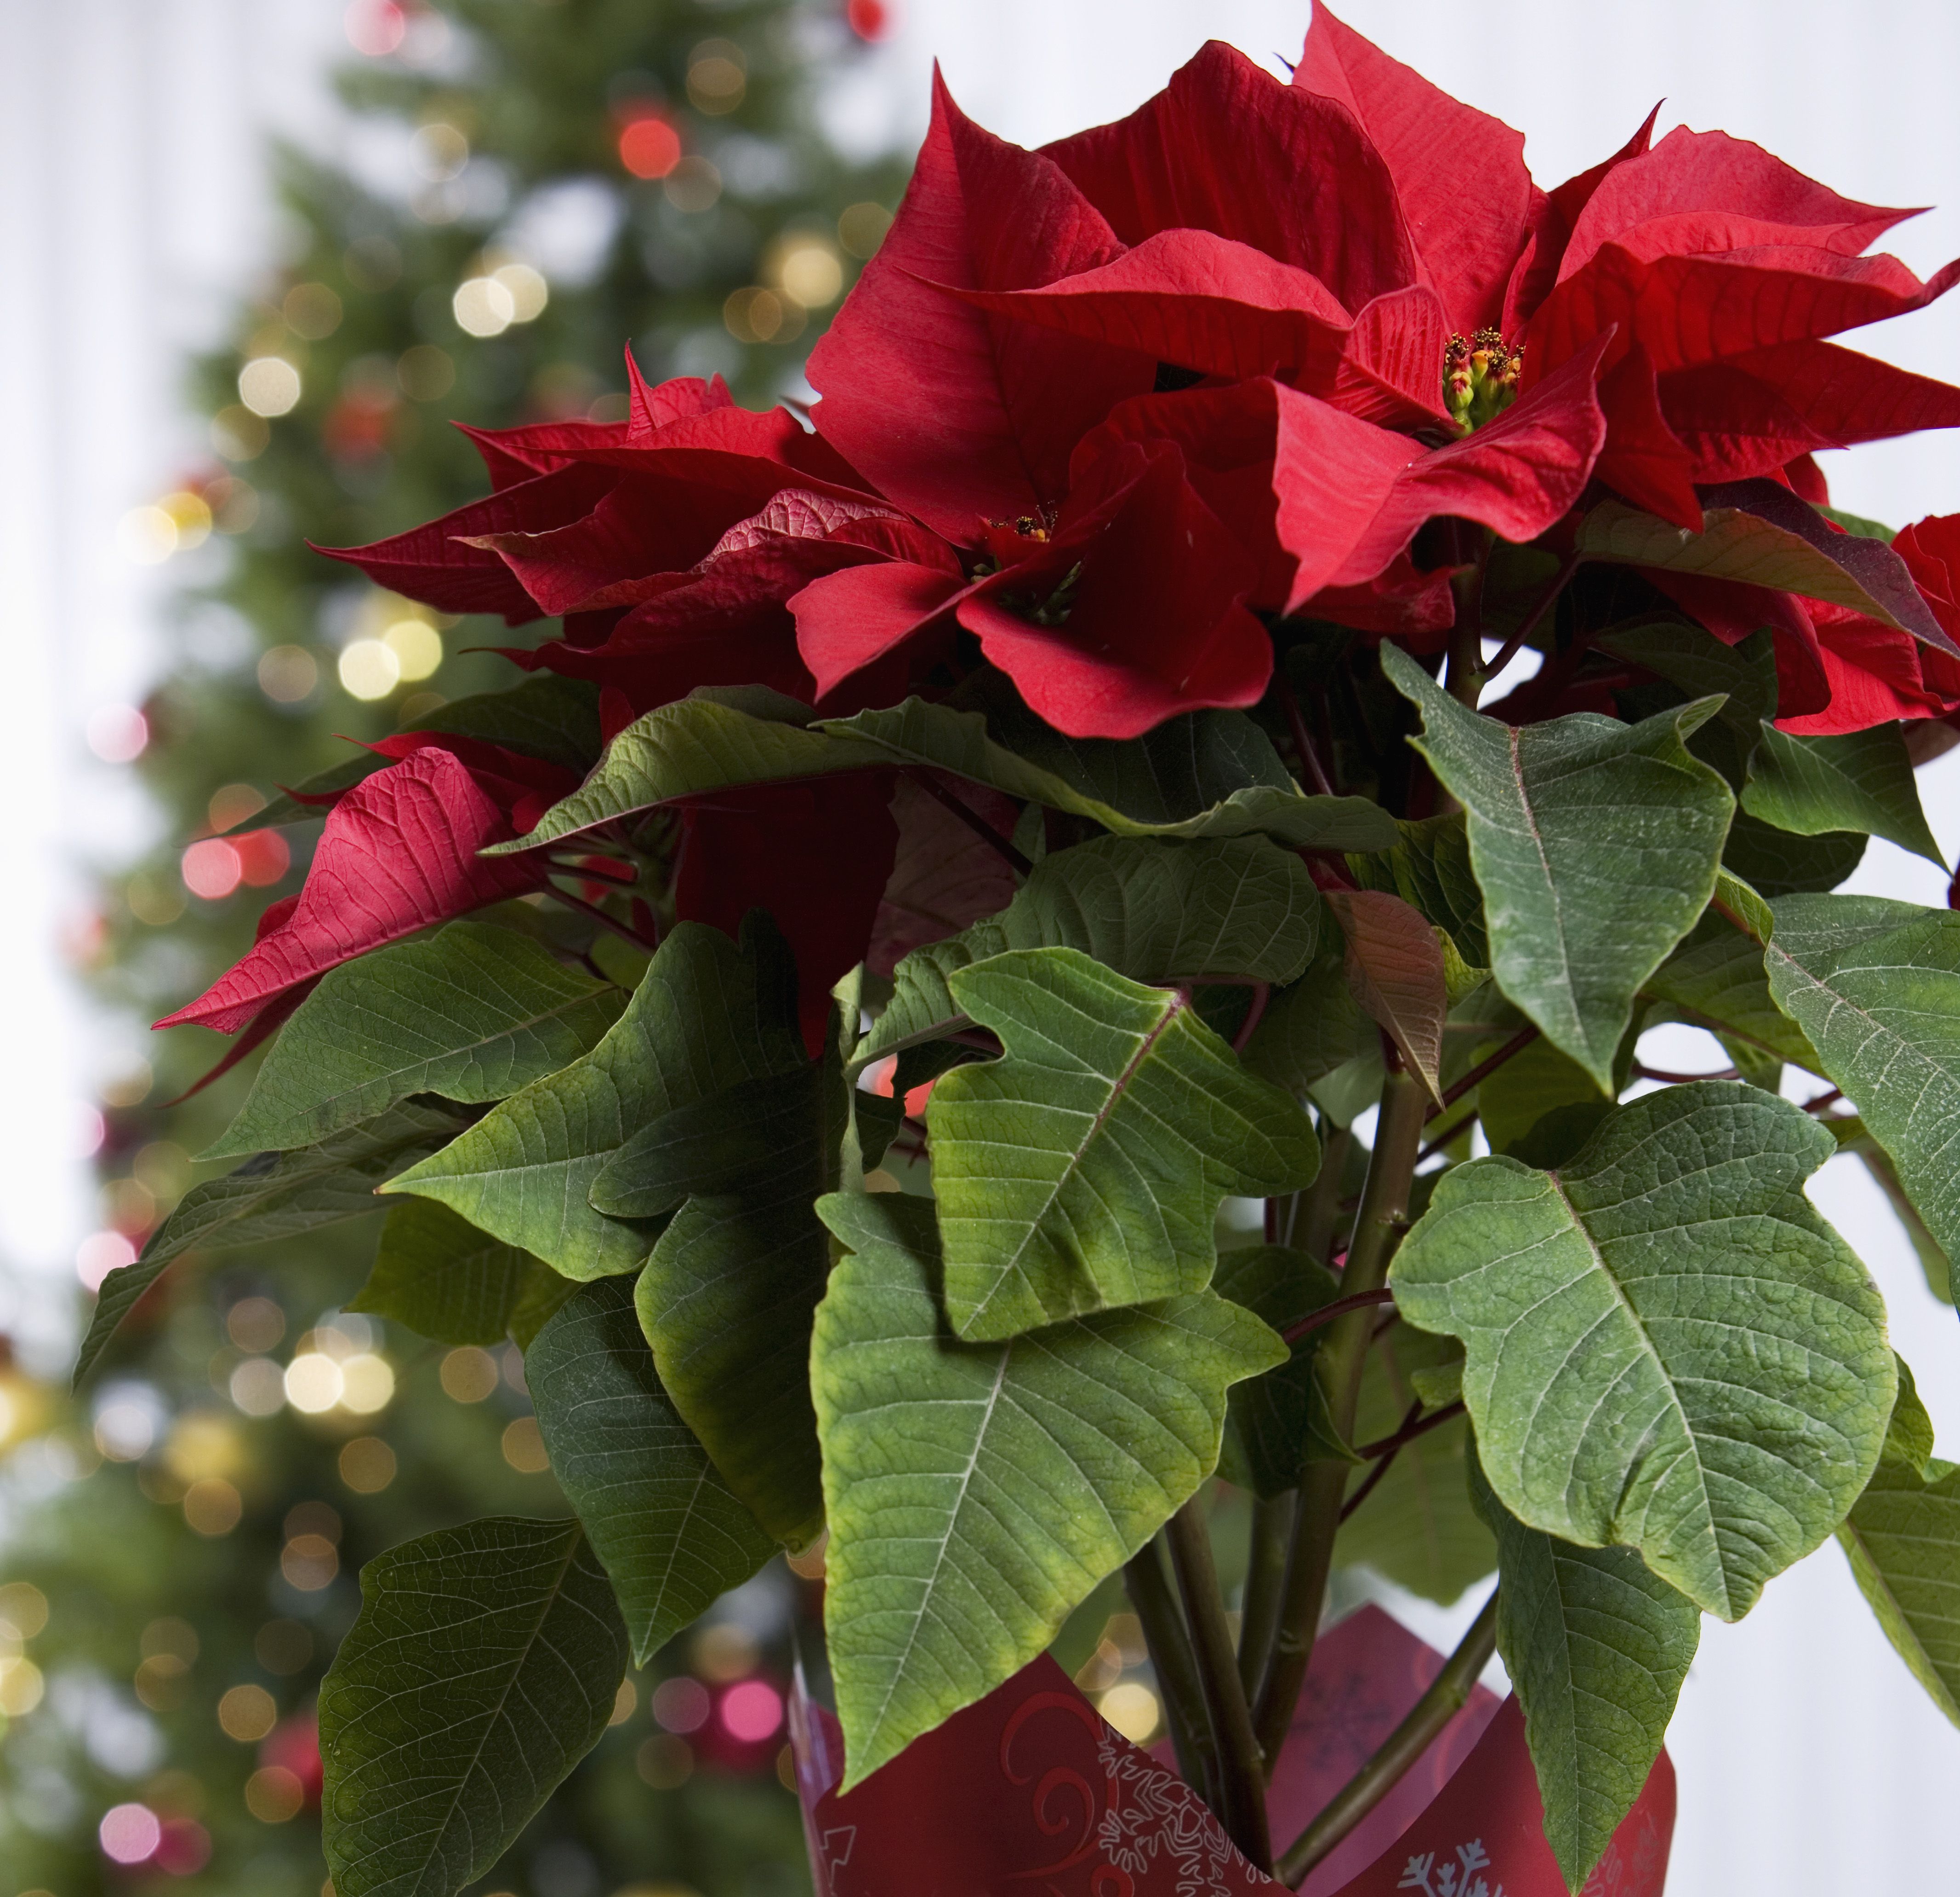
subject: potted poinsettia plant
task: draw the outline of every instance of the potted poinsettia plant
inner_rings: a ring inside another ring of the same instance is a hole
[[[321,1701],[326,1845],[338,1895],[456,1891],[485,1870],[605,1725],[621,1676],[784,1550],[821,1576],[846,1801],[1038,1663],[1073,1612],[1121,1574],[1148,1649],[1175,1759],[1257,1887],[1307,1877],[1446,1727],[1494,1649],[1509,1669],[1558,1873],[1584,1885],[1648,1783],[1704,1613],[1739,1618],[1778,1573],[1836,1536],[1906,1663],[1955,1716],[1960,1499],[1895,1343],[1870,1278],[1803,1189],[1834,1153],[1869,1164],[1940,1272],[1960,1231],[1947,1128],[1960,1095],[1960,923],[1946,912],[1834,893],[1875,835],[1938,860],[1912,777],[1960,716],[1960,517],[1891,530],[1832,509],[1812,451],[1960,420],[1960,393],[1827,339],[1941,294],[1869,247],[1901,214],[1849,202],[1723,134],[1650,132],[1548,193],[1529,179],[1518,134],[1434,89],[1319,10],[1288,81],[1214,43],[1131,117],[1030,153],[969,123],[943,89],[897,220],[810,363],[814,410],[744,411],[716,381],[633,382],[625,422],[549,422],[481,437],[492,494],[412,533],[333,556],[442,611],[561,621],[508,690],[447,705],[253,822],[325,816],[309,876],[237,967],[177,1014],[265,1051],[209,1182],[104,1286],[81,1370],[173,1259],[388,1208],[361,1308],[438,1339],[514,1335],[570,1518],[443,1529],[378,1559]],[[1436,1593],[1497,1583],[1437,1682],[1299,1838],[1272,1836],[1268,1800],[1337,1569],[1415,1560]],[[1710,1030],[1730,1065],[1701,1077],[1643,1068],[1638,1036],[1667,1021]],[[1118,1878],[1092,1836],[1069,1875]],[[972,1887],[921,1863],[917,1889]]]

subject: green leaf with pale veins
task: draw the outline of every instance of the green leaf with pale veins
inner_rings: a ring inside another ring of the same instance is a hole
[[[829,1239],[814,1211],[814,1201],[834,1186],[848,1108],[839,1052],[833,1048],[822,1062],[781,1084],[802,1106],[769,1162],[730,1191],[691,1196],[660,1236],[638,1282],[638,1311],[663,1386],[733,1489],[768,1532],[794,1549],[806,1546],[821,1529],[822,1515],[819,1445],[807,1377],[812,1322],[831,1264]]]
[[[1320,934],[1322,903],[1300,857],[1258,837],[1191,845],[1106,837],[1045,857],[1004,911],[947,938],[912,951],[896,966],[894,996],[853,1057],[857,1065],[953,1030],[966,1020],[947,985],[951,972],[1007,950],[1051,947],[1074,947],[1131,979],[1158,982],[1233,976],[1281,985],[1298,978],[1313,953]]]
[[[1761,947],[1711,912],[1647,982],[1643,991],[1666,1017],[1707,1028],[1720,1037],[1732,1053],[1752,1049],[1758,1057],[1821,1073],[1819,1058],[1802,1032],[1776,1004],[1769,987]]]
[[[1734,801],[1719,773],[1688,753],[1685,740],[1717,707],[1707,699],[1627,726],[1592,714],[1577,714],[1523,727],[1510,727],[1458,705],[1400,649],[1384,645],[1380,657],[1386,675],[1422,712],[1425,734],[1414,743],[1466,812],[1471,858],[1484,897],[1493,972],[1501,991],[1605,1088],[1640,987],[1692,927],[1711,896]]]
[[[839,737],[874,743],[888,762],[934,766],[993,787],[1014,797],[1083,816],[1118,836],[1215,839],[1262,832],[1288,846],[1365,851],[1393,846],[1398,835],[1393,819],[1368,799],[1350,797],[1303,796],[1281,770],[1279,782],[1258,781],[1228,791],[1205,773],[1117,765],[1094,748],[1096,740],[1065,740],[1037,762],[994,740],[983,715],[913,698],[896,707],[825,721],[822,728]],[[1166,781],[1176,791],[1201,783],[1213,800],[1194,810],[1163,791]],[[1133,745],[1107,745],[1111,753],[1198,742],[1177,733],[1167,740],[1153,734]]]
[[[423,1337],[448,1345],[485,1346],[501,1343],[510,1334],[520,1311],[556,1287],[569,1291],[568,1283],[531,1255],[479,1230],[447,1208],[433,1201],[409,1198],[390,1211],[369,1278],[348,1310],[398,1321]]]
[[[1835,1150],[1831,1134],[1794,1105],[1737,1081],[1670,1087],[1613,1109],[1568,1163],[1548,1172],[1497,1156],[1451,1170],[1396,1256],[1390,1275],[1398,1308],[1411,1324],[1462,1338],[1467,1355],[1463,1387],[1483,1466],[1503,1504],[1529,1526],[1586,1546],[1635,1546],[1656,1574],[1723,1618],[1739,1618],[1768,1580],[1829,1536],[1856,1499],[1879,1456],[1895,1382],[1880,1297],[1858,1259],[1803,1197],[1803,1183]]]
[[[508,929],[457,921],[425,938],[377,950],[327,973],[286,1024],[261,1065],[244,1106],[208,1158],[306,1145],[420,1092],[479,1104],[501,1099],[589,1053],[618,1017],[628,1000],[625,992],[563,966],[541,944]]]
[[[751,916],[739,947],[715,929],[685,922],[670,931],[622,1017],[590,1054],[504,1100],[463,1137],[392,1182],[388,1189],[438,1199],[482,1230],[530,1251],[566,1276],[584,1280],[634,1269],[646,1258],[657,1232],[648,1222],[607,1217],[590,1204],[590,1190],[613,1157],[642,1128],[741,1081],[800,1069],[805,1056],[794,1026],[794,976],[780,937],[763,917]]]
[[[1498,1648],[1522,1710],[1543,1803],[1545,1832],[1570,1891],[1580,1892],[1646,1784],[1699,1642],[1700,1612],[1688,1598],[1653,1574],[1631,1548],[1581,1547],[1524,1526],[1492,1494],[1473,1456],[1468,1470],[1473,1503],[1497,1538],[1500,1579],[1497,1632]]]
[[[947,1310],[958,1334],[977,1342],[1004,1338],[1074,1314],[1198,1291],[1210,1283],[1215,1259],[1214,1218],[1226,1195],[1274,1195],[1310,1183],[1319,1158],[1312,1123],[1294,1100],[1245,1071],[1231,1049],[1199,1020],[1185,995],[1133,982],[1071,948],[1011,951],[952,974],[949,987],[963,1012],[1001,1037],[1003,1058],[958,1068],[937,1082],[926,1112],[945,1254]]]
[[[1472,966],[1488,966],[1489,951],[1483,915],[1483,897],[1471,864],[1465,820],[1461,811],[1449,815],[1398,823],[1402,840],[1392,849],[1373,855],[1357,852],[1348,858],[1349,870],[1360,887],[1397,895],[1449,936],[1463,958]]]
[[[1933,1457],[1933,1428],[1902,1363],[1898,1399],[1884,1454],[1865,1491],[1837,1533],[1860,1590],[1900,1657],[1949,1720],[1960,1727],[1960,1466]]]
[[[169,1264],[192,1248],[232,1249],[285,1240],[301,1232],[387,1209],[374,1195],[387,1179],[450,1141],[469,1122],[466,1113],[439,1102],[415,1099],[307,1148],[259,1154],[226,1176],[192,1187],[149,1239],[137,1261],[110,1273],[104,1282],[74,1372],[77,1383],[88,1374],[123,1320]]]
[[[649,712],[617,734],[581,789],[549,810],[529,833],[484,852],[492,855],[521,852],[680,797],[749,785],[889,765],[889,759],[878,746],[810,727],[810,708],[762,687],[706,688]]]
[[[830,1527],[825,1626],[847,1749],[847,1790],[953,1713],[985,1695],[1043,1650],[1073,1609],[1195,1492],[1217,1460],[1229,1386],[1284,1361],[1286,1348],[1252,1315],[1208,1291],[1075,1319],[994,1345],[966,1345],[950,1334],[939,1307],[937,1245],[931,1202],[898,1194],[828,1195],[819,1211],[849,1254],[838,1262],[818,1313],[812,1361]]]
[[[369,1561],[361,1572],[362,1608],[320,1688],[318,1730],[325,1774],[321,1811],[326,1857],[339,1897],[450,1897],[489,1870],[549,1796],[605,1731],[627,1661],[627,1637],[606,1576],[577,1522],[491,1518],[418,1538]]]
[[[526,1379],[552,1471],[606,1568],[623,1614],[636,1663],[643,1665],[728,1589],[748,1580],[773,1554],[776,1545],[729,1488],[662,1386],[636,1314],[633,1281],[618,1278],[581,1287],[539,1332],[526,1358]]]
[[[1351,1460],[1351,1451],[1335,1428],[1316,1369],[1317,1346],[1325,1332],[1316,1330],[1292,1345],[1290,1361],[1233,1389],[1219,1472],[1234,1485],[1270,1498],[1297,1486],[1309,1459]],[[1303,1252],[1275,1244],[1228,1249],[1220,1258],[1213,1287],[1220,1295],[1248,1310],[1281,1334],[1339,1296],[1338,1281],[1331,1272]]]
[[[1771,906],[1774,928],[1763,955],[1772,995],[1815,1047],[1820,1070],[1856,1104],[1866,1127],[1892,1159],[1906,1191],[1949,1258],[1960,1243],[1960,915],[1874,897],[1815,895],[1780,897]]]
[[[1850,831],[1884,839],[1947,868],[1927,822],[1900,725],[1895,721],[1841,736],[1796,737],[1764,724],[1741,799],[1745,811],[1783,830],[1806,836]]]

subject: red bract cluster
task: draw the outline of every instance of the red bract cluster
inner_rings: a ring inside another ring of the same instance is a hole
[[[633,382],[625,422],[555,422],[476,435],[495,491],[446,518],[370,547],[336,552],[382,585],[449,612],[562,618],[562,635],[513,658],[599,685],[606,733],[698,687],[762,684],[835,714],[937,690],[978,658],[1006,673],[1032,711],[1070,737],[1131,739],[1185,711],[1255,705],[1269,687],[1275,622],[1297,615],[1437,650],[1455,620],[1463,533],[1422,534],[1443,518],[1565,552],[1577,515],[1613,497],[1697,534],[1713,488],[1769,480],[1809,504],[1826,499],[1812,451],[1960,421],[1960,393],[1826,339],[1927,303],[1955,282],[1959,264],[1922,283],[1894,258],[1861,254],[1905,213],[1849,202],[1726,134],[1640,130],[1612,157],[1547,193],[1530,179],[1519,132],[1444,94],[1319,10],[1288,84],[1214,42],[1128,119],[1029,152],[974,126],[937,85],[931,128],[896,222],[810,361],[814,424],[737,407],[721,381]],[[330,820],[314,883],[359,865],[360,901],[315,897],[183,1018],[227,1026],[321,966],[514,888],[530,871],[473,852],[528,823],[498,769],[443,739],[352,793]],[[1723,640],[1775,632],[1783,721],[1798,732],[1838,732],[1960,707],[1960,520],[1909,527],[1895,549],[1925,603],[1916,623],[1720,576],[1656,575],[1670,599]],[[732,803],[689,820],[739,832],[752,871],[701,900],[715,916],[795,879],[782,851],[834,815],[810,790],[785,829]],[[866,842],[853,914],[873,910],[889,825]]]

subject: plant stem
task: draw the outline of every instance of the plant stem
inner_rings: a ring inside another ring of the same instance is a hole
[[[659,944],[650,941],[631,927],[612,918],[600,908],[568,892],[547,883],[544,893],[555,900],[580,912],[641,950],[651,953],[657,950]]]
[[[1301,762],[1315,792],[1322,795],[1334,794],[1333,788],[1309,736],[1296,696],[1281,668],[1275,667],[1273,684]]]
[[[1440,1105],[1429,1110],[1426,1118],[1433,1120],[1539,1037],[1542,1031],[1535,1024],[1529,1024],[1446,1090]]]
[[[1318,1628],[1350,1466],[1343,1462],[1309,1463],[1303,1478],[1280,1624],[1255,1711],[1255,1730],[1268,1761],[1277,1759],[1303,1683]],[[1345,1295],[1379,1290],[1383,1285],[1393,1244],[1405,1217],[1428,1097],[1423,1084],[1394,1061],[1383,1084],[1373,1151],[1341,1281]],[[1353,1431],[1367,1352],[1374,1331],[1373,1312],[1367,1307],[1354,1309],[1330,1327],[1319,1349],[1319,1372],[1333,1427],[1344,1440]]]
[[[1484,670],[1479,684],[1502,672],[1518,652],[1572,578],[1585,555],[1577,552],[1567,556],[1519,627]]]
[[[1192,1787],[1215,1806],[1217,1794],[1217,1757],[1189,1639],[1163,1567],[1157,1541],[1153,1537],[1125,1565],[1125,1588],[1145,1636],[1180,1772]]]
[[[1249,1699],[1256,1692],[1278,1623],[1286,1562],[1297,1499],[1297,1491],[1288,1491],[1274,1497],[1255,1498],[1249,1539],[1248,1568],[1242,1610],[1239,1665],[1242,1686]]]
[[[1282,1341],[1291,1345],[1317,1329],[1336,1322],[1357,1310],[1392,1303],[1394,1294],[1385,1287],[1346,1295],[1313,1312],[1282,1333]]]
[[[1265,1771],[1238,1667],[1219,1585],[1202,1494],[1195,1496],[1172,1517],[1166,1532],[1219,1761],[1221,1798],[1217,1813],[1232,1840],[1256,1868],[1268,1871],[1273,1861],[1265,1796]]]
[[[1293,1888],[1351,1832],[1416,1761],[1467,1702],[1481,1673],[1495,1649],[1498,1595],[1495,1590],[1437,1678],[1382,1746],[1323,1809],[1280,1858],[1276,1872],[1281,1882]]]
[[[1306,1203],[1304,1232],[1300,1233],[1299,1248],[1322,1265],[1327,1264],[1340,1207],[1341,1179],[1354,1137],[1350,1128],[1339,1128],[1327,1135],[1324,1141],[1322,1162]]]

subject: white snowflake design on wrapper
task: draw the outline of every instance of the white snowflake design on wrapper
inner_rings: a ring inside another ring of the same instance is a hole
[[[1434,1852],[1410,1857],[1397,1889],[1422,1892],[1422,1897],[1505,1897],[1501,1884],[1493,1889],[1479,1873],[1491,1867],[1490,1860],[1480,1839],[1474,1839],[1456,1848],[1456,1862],[1437,1864]]]
[[[1176,1878],[1177,1897],[1232,1897],[1226,1874],[1237,1857],[1207,1807],[1181,1780],[1157,1766],[1106,1727],[1099,1739],[1099,1764],[1115,1784],[1111,1801],[1100,1822],[1096,1840],[1109,1865],[1141,1879],[1160,1851],[1167,1853]]]

